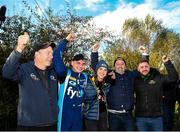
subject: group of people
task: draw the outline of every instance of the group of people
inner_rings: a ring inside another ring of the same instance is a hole
[[[114,62],[114,70],[111,70],[105,60],[98,60],[98,50],[100,45],[97,43],[93,45],[91,55],[91,66],[93,73],[89,74],[84,71],[86,67],[86,59],[83,54],[76,54],[70,62],[70,67],[67,67],[64,63],[64,52],[70,43],[75,40],[74,34],[70,33],[66,38],[61,40],[56,46],[55,43],[49,42],[41,44],[36,44],[34,47],[34,60],[21,64],[20,61],[21,56],[29,40],[29,36],[26,32],[24,35],[19,36],[16,48],[11,53],[3,67],[3,76],[19,83],[18,122],[17,130],[47,130],[70,131],[79,131],[83,130],[92,131],[124,131],[122,130],[130,131],[137,130],[141,131],[150,130],[163,130],[162,106],[163,100],[162,100],[164,84],[178,81],[178,74],[170,60],[167,56],[163,56],[162,60],[167,70],[168,75],[163,75],[156,69],[150,67],[147,56],[142,58],[138,64],[137,69],[130,71],[126,66],[126,62],[122,57],[118,57]]]

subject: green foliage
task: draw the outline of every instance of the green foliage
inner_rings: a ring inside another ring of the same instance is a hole
[[[4,31],[0,33],[0,66],[1,70],[0,81],[0,92],[1,96],[0,105],[0,128],[3,130],[15,130],[16,128],[15,123],[16,125],[16,108],[18,96],[18,90],[17,85],[9,81],[2,78],[2,67],[10,53],[15,47],[17,43],[17,39],[19,35],[23,34],[25,31],[29,33],[30,37],[30,41],[27,46],[23,54],[22,63],[33,57],[32,52],[32,47],[39,43],[43,43],[49,41],[53,41],[57,42],[61,39],[65,38],[70,32],[74,32],[76,37],[76,41],[72,45],[68,45],[68,49],[65,53],[65,63],[69,62],[74,55],[80,52],[83,53],[89,57],[88,55],[90,51],[90,47],[94,44],[95,41],[102,41],[106,43],[110,40],[106,40],[107,37],[111,37],[110,33],[102,29],[97,28],[91,21],[91,17],[89,16],[83,17],[85,16],[77,16],[72,8],[69,5],[65,15],[62,15],[58,12],[54,12],[50,7],[43,12],[43,15],[39,15],[37,11],[36,7],[29,6],[25,0],[22,0],[27,10],[23,10],[20,15],[15,15],[11,17],[7,17],[5,22],[2,26],[2,31]],[[10,122],[11,118],[14,120]]]
[[[161,68],[162,64],[161,60],[161,56],[165,54],[169,55],[172,59],[179,73],[180,73],[180,61],[179,57],[180,51],[180,36],[172,31],[169,30],[162,26],[162,22],[149,15],[146,16],[145,20],[141,20],[134,18],[126,20],[123,26],[123,36],[113,36],[111,32],[101,28],[97,28],[95,24],[93,24],[91,20],[93,18],[89,16],[77,16],[74,9],[68,4],[67,5],[66,15],[63,15],[59,12],[54,12],[50,7],[43,12],[43,15],[39,15],[36,8],[30,7],[25,0],[22,0],[28,13],[29,10],[30,15],[26,14],[23,10],[21,15],[15,15],[11,17],[7,17],[5,22],[2,26],[3,33],[0,33],[0,41],[3,41],[0,44],[0,68],[2,69],[4,63],[9,54],[13,50],[16,45],[18,36],[25,31],[29,32],[30,37],[30,41],[23,55],[25,57],[21,60],[24,62],[32,57],[32,47],[36,44],[45,42],[49,41],[53,41],[57,42],[61,39],[65,38],[69,32],[73,32],[76,36],[76,41],[72,45],[68,45],[68,50],[64,53],[65,58],[64,62],[68,64],[68,63],[74,55],[78,53],[82,53],[89,57],[90,47],[97,41],[101,41],[102,47],[105,46],[104,53],[102,57],[109,62],[110,66],[113,67],[113,63],[115,59],[119,56],[123,57],[126,61],[128,69],[135,69],[140,58],[140,54],[138,51],[139,46],[143,45],[147,47],[149,51],[150,55],[150,62],[152,66],[157,68]],[[18,90],[17,86],[13,83],[9,81],[2,78],[2,71],[1,69],[0,82],[0,122],[0,127],[3,130],[8,130],[5,128],[14,128],[7,125],[9,120],[15,117],[16,113],[17,97]],[[8,126],[4,128],[3,126]]]
[[[13,83],[10,81],[2,78],[2,69],[3,65],[5,62],[6,58],[12,50],[12,48],[4,45],[0,45],[0,79],[0,130],[15,130],[16,128],[16,112],[18,92],[17,84]]]
[[[146,20],[140,20],[136,18],[127,19],[123,25],[123,32],[125,36],[126,36],[128,40],[132,42],[133,45],[132,46],[137,48],[142,45],[146,46],[148,49],[149,51],[152,46],[153,43],[157,36],[157,34],[163,30],[162,23],[161,21],[157,20],[155,20],[155,18],[149,15],[147,15],[145,19]]]
[[[179,73],[180,73],[180,69],[179,67],[180,61],[179,57],[180,51],[180,38],[179,34],[177,34],[172,31],[168,30],[166,30],[162,31],[158,36],[157,39],[154,44],[154,46],[152,50],[152,56],[161,62],[161,59],[162,55],[168,55],[172,60],[175,65],[176,68]],[[160,64],[154,62],[153,65],[159,68],[164,68],[160,66]]]
[[[113,43],[115,44],[108,45],[106,49],[106,51],[103,55],[105,59],[106,60],[108,61],[110,66],[113,67],[114,63],[114,61],[117,57],[121,57],[125,59],[127,67],[132,70],[133,69],[135,69],[140,56],[138,52],[137,51],[133,51],[127,44],[126,46],[126,41],[122,41],[121,39],[117,39],[119,40],[115,40],[117,41]]]
[[[74,55],[78,53],[82,53],[86,55],[90,52],[90,48],[94,43],[96,41],[102,41],[107,42],[106,38],[111,36],[109,32],[102,29],[96,27],[91,21],[92,17],[88,16],[77,16],[74,9],[70,7],[70,6],[67,2],[67,9],[66,14],[62,15],[62,14],[58,12],[54,12],[50,7],[46,9],[41,13],[44,15],[39,15],[36,9],[41,7],[32,8],[34,7],[29,6],[27,2],[24,0],[22,0],[24,4],[27,9],[27,14],[23,14],[24,17],[20,16],[7,17],[7,19],[3,26],[4,33],[3,34],[4,38],[0,38],[6,45],[13,47],[16,45],[16,42],[18,35],[22,34],[24,31],[28,31],[30,35],[30,42],[27,49],[29,49],[24,52],[24,56],[30,56],[32,48],[32,46],[38,43],[43,43],[49,41],[58,41],[61,39],[65,38],[70,32],[74,32],[76,36],[76,40],[73,44],[68,46],[69,47],[67,51],[66,52],[66,57],[64,61],[67,63]],[[32,14],[30,15],[32,16],[28,16],[28,13]]]
[[[173,64],[174,63],[177,70],[180,74],[180,70],[179,66],[180,62],[179,56],[180,52],[180,35],[175,33],[176,32],[171,31],[166,28],[162,26],[162,22],[149,15],[148,14],[144,20],[140,20],[136,18],[131,18],[126,20],[123,26],[123,30],[124,38],[120,38],[122,39],[120,40],[124,39],[127,41],[123,41],[127,44],[123,44],[122,50],[124,47],[125,51],[124,55],[128,54],[129,53],[129,49],[131,49],[131,51],[138,52],[138,48],[143,45],[144,46],[148,49],[148,53],[150,54],[150,62],[151,66],[159,69],[164,71],[165,72],[161,59],[162,56],[165,55],[169,56],[172,60]],[[134,57],[131,53],[128,58],[132,58],[133,59],[129,61],[137,61],[137,59],[133,60]],[[117,46],[112,48],[112,53],[115,48],[115,52],[118,53],[118,49]],[[134,67],[136,66],[132,66],[130,67]],[[109,51],[111,51],[110,48]],[[137,63],[132,63],[135,64]]]

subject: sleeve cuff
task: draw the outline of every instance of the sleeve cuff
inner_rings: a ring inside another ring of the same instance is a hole
[[[21,57],[22,53],[21,53],[16,50],[14,50],[14,54],[19,57]]]

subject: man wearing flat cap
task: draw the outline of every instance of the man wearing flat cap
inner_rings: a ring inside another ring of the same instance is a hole
[[[24,35],[19,36],[18,39],[17,45],[14,51],[10,55],[7,59],[3,67],[3,77],[9,79],[18,83],[19,85],[19,91],[18,114],[18,119],[17,130],[42,130],[40,131],[47,130],[56,130],[57,116],[58,111],[57,102],[57,82],[56,75],[51,65],[53,56],[53,49],[56,45],[53,43],[48,43],[38,44],[33,47],[34,53],[34,60],[26,63],[20,64],[19,60],[20,60],[22,53],[26,46],[29,40],[29,35],[25,32]]]

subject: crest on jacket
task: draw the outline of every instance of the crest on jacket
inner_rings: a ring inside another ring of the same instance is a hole
[[[155,80],[151,80],[147,83],[151,85],[156,84],[156,81]]]

